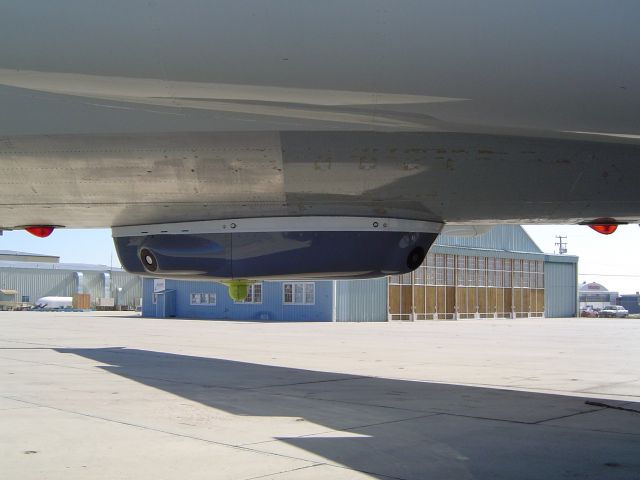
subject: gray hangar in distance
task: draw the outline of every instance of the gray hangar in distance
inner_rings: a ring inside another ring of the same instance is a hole
[[[55,256],[4,250],[0,250],[0,300],[6,305],[33,305],[39,298],[51,296],[58,297],[71,297],[75,294],[89,294],[92,307],[98,306],[101,302],[122,308],[132,309],[139,305],[141,297],[141,281],[139,276],[130,274],[119,268],[113,268],[104,265],[61,263],[59,257]]]

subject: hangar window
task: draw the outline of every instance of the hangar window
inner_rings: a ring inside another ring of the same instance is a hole
[[[307,305],[311,305],[315,304],[315,283],[311,282],[288,282],[283,284],[283,304]]]
[[[474,256],[472,256],[467,258],[467,268],[471,270],[475,270],[477,267],[477,258]]]
[[[445,281],[445,285],[450,286],[454,286],[455,284],[454,280],[455,276],[455,269],[453,268],[446,268],[445,271],[446,277]]]
[[[466,273],[467,273],[465,269],[460,269],[457,273],[457,285],[460,286],[465,286],[467,277]]]
[[[455,267],[455,256],[453,255],[447,255],[446,258],[446,267],[452,269],[456,268]]]
[[[390,276],[390,283],[393,284],[407,285],[411,285],[412,283],[411,273],[406,273],[408,274],[398,275],[394,275]]]
[[[532,287],[530,283],[530,277],[528,261],[524,261],[523,265],[522,280],[522,287],[527,288],[528,288]]]
[[[427,272],[427,284],[430,285],[435,285],[436,283],[436,269],[433,267],[428,267]]]
[[[202,305],[204,306],[209,305],[216,305],[216,293],[190,293],[190,305]]]
[[[478,257],[477,262],[478,260],[478,270],[480,270],[482,271],[486,269],[486,258],[484,257]]]
[[[489,270],[487,273],[487,286],[492,287],[496,287],[496,272],[493,270]]]
[[[505,270],[503,273],[503,286],[509,288],[513,287],[512,286],[512,272],[510,271]]]
[[[478,257],[477,285],[483,287],[487,286],[487,267],[486,269],[487,259],[484,257]]]
[[[477,271],[475,270],[469,269],[468,271],[467,269],[467,274],[466,285],[469,286],[477,286]]]

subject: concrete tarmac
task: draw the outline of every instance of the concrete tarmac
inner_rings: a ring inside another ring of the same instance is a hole
[[[640,320],[592,319],[538,319],[366,324],[272,323],[145,319],[132,315],[97,313],[0,312],[0,479],[230,479],[237,480],[486,479],[640,479]]]

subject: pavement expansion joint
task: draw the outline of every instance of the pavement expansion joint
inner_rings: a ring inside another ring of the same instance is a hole
[[[164,382],[170,384],[181,385],[194,386],[204,388],[214,388],[233,391],[245,390],[245,388],[232,387],[224,385],[201,383],[178,380],[160,377],[137,375],[133,374],[127,377],[135,381],[140,380],[151,380]]]
[[[377,408],[401,411],[417,413],[444,413],[442,412],[430,412],[423,410],[386,405],[364,402],[359,402],[343,400],[314,397],[307,396],[303,394],[297,395],[290,393],[266,392],[270,395],[278,396],[288,398],[311,400],[325,402],[359,406],[362,407],[373,407]]]
[[[50,348],[48,349],[63,348],[67,348],[69,347],[54,344],[38,342],[29,342],[21,340],[2,338],[0,338],[0,341],[10,343],[15,343],[29,345],[37,345],[43,348],[43,349]]]
[[[640,410],[632,408],[627,408],[624,406],[617,406],[595,401],[587,401],[586,404],[599,407],[606,409],[618,410],[640,414]]]
[[[594,408],[587,410],[564,415],[557,416],[533,422],[528,423],[539,425],[537,424],[545,424],[543,423],[559,420],[575,417],[583,415],[587,415],[592,413],[599,412],[605,410],[605,408]]]
[[[263,451],[234,444],[207,439],[197,436],[174,432],[167,430],[129,422],[106,417],[77,411],[20,399],[9,397],[5,398],[30,404],[34,406],[48,409],[68,414],[75,415],[134,428],[193,440],[206,443],[254,453],[264,455],[284,458],[301,461],[308,463],[316,463],[321,464],[332,465],[334,464],[314,462],[307,459],[297,457],[289,455]]]
[[[257,387],[252,387],[238,388],[238,390],[259,390],[271,388],[275,388],[292,386],[316,384],[338,382],[347,382],[355,380],[365,379],[371,377],[361,376],[347,378],[339,378],[320,380],[299,382],[279,384],[261,386]]]
[[[410,480],[403,477],[392,476],[381,474],[376,472],[350,468],[330,461],[324,462],[319,462],[295,456],[276,453],[261,450],[257,448],[250,448],[252,444],[233,444],[217,441],[207,439],[196,436],[184,434],[124,421],[67,409],[11,397],[2,396],[3,398],[18,401],[32,405],[32,408],[40,407],[57,411],[130,427],[193,440],[210,444],[216,445],[263,455],[279,457],[311,463],[312,465],[291,470],[295,471],[318,466],[326,466],[348,470],[370,475],[374,475],[378,478],[392,480]],[[349,431],[367,427],[411,421],[421,418],[440,415],[437,413],[426,415],[422,415],[415,417],[395,420],[357,427],[352,427],[333,431]],[[290,438],[311,438],[322,434],[317,432],[309,435],[303,435]],[[284,471],[276,474],[265,475],[261,478],[288,473],[290,471]],[[282,441],[282,439],[275,439],[272,441],[260,443],[270,443]],[[256,480],[262,477],[254,477],[246,480]]]
[[[321,466],[326,465],[321,463],[316,464],[304,466],[274,473],[271,473],[263,475],[251,477],[242,480],[257,480],[265,478],[274,477],[281,475],[299,471],[303,470],[307,470]]]
[[[32,406],[15,406],[17,407],[12,407],[0,408],[0,412],[4,412],[12,410],[16,410],[31,409],[43,408],[44,407]],[[5,398],[9,399],[9,397],[3,397],[1,398]],[[16,399],[10,399],[12,400],[19,401]]]
[[[603,388],[609,388],[617,386],[638,383],[640,382],[639,376],[634,378],[630,379],[624,381],[614,382],[603,384],[599,384],[590,386],[588,390],[595,390]],[[592,393],[585,389],[583,390],[579,390],[580,393]],[[593,394],[597,394],[600,392],[596,392]]]
[[[240,444],[240,446],[254,446],[273,443],[286,439],[296,438],[297,439],[318,437],[316,436],[329,434],[337,432],[347,432],[356,431],[360,429],[375,427],[380,426],[400,423],[408,421],[413,421],[425,418],[441,415],[440,413],[433,413],[431,414],[421,415],[413,417],[404,418],[369,424],[360,425],[349,427],[324,430],[324,431],[289,437],[275,438],[271,440],[250,443]]]
[[[97,372],[94,365],[86,366],[82,366],[68,365],[52,362],[45,362],[9,357],[4,356],[0,356],[0,359],[9,360],[24,363],[45,366],[50,366],[68,369]]]

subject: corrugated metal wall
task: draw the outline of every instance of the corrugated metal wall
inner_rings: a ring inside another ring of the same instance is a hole
[[[364,280],[356,280],[336,281],[335,312],[335,321],[342,322],[382,322],[387,321],[387,290],[388,278],[380,278],[382,279]]]
[[[73,271],[56,270],[22,269],[0,269],[0,286],[16,290],[19,292],[18,299],[22,296],[29,296],[29,301],[34,302],[39,298],[45,296],[72,296],[75,291],[75,287],[76,283]]]
[[[577,269],[577,263],[565,262],[555,262],[547,260],[545,263],[545,316],[548,318],[575,317],[577,314],[577,298],[578,294]]]
[[[95,303],[97,299],[104,296],[104,279],[102,271],[98,271],[74,269],[65,269],[59,263],[56,268],[24,268],[4,267],[0,268],[0,288],[13,289],[19,291],[18,300],[23,296],[29,296],[29,302],[33,303],[39,298],[46,296],[71,296],[78,291],[76,272],[82,273],[83,291],[90,294],[92,303]],[[112,271],[112,296],[118,286],[122,288],[122,297],[121,304],[133,307],[137,306],[142,294],[140,277],[123,271]]]
[[[541,253],[519,252],[467,247],[460,247],[440,245],[434,245],[429,251],[428,253],[470,256],[482,256],[492,258],[519,259],[528,260],[541,260],[547,256]]]
[[[111,274],[111,287],[112,297],[116,299],[116,292],[117,288],[122,288],[122,295],[117,299],[120,305],[125,305],[134,307],[139,306],[142,300],[142,278],[136,275],[130,274],[124,271],[113,271]],[[102,284],[99,288],[103,288]]]
[[[537,253],[543,253],[522,227],[517,225],[496,225],[485,234],[476,236],[458,236],[440,235],[437,239],[435,245],[489,249],[507,251]]]

